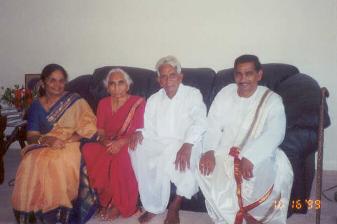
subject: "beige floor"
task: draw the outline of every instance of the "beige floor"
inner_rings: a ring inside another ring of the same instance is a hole
[[[5,163],[6,171],[5,180],[4,184],[0,185],[0,224],[15,223],[10,203],[10,198],[12,187],[9,187],[7,183],[11,179],[15,176],[16,169],[18,165],[20,157],[19,156],[19,150],[15,149],[10,149],[7,153],[5,159]],[[322,201],[322,207],[321,224],[337,224],[337,202],[330,202],[324,198]],[[181,218],[181,224],[211,224],[212,222],[206,213],[199,213],[182,211],[180,214]],[[287,220],[287,224],[308,224],[315,223],[315,210],[311,209],[306,215],[294,215]],[[324,171],[323,189],[330,187],[337,184],[337,171]],[[140,215],[136,213],[133,217],[126,219],[120,218],[112,223],[118,224],[134,224],[138,223],[136,218]],[[165,213],[154,218],[149,224],[162,224],[165,217]],[[104,222],[96,218],[92,218],[88,223],[90,224],[103,223],[110,223],[112,222]],[[332,199],[334,193],[337,189],[327,192],[328,196]],[[310,199],[314,199],[313,197]]]

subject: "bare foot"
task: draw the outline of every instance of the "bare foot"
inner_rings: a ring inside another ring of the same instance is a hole
[[[95,216],[99,217],[99,218],[103,219],[103,217],[104,217],[106,213],[106,209],[108,208],[104,207],[100,207],[97,212]]]
[[[120,214],[120,213],[118,209],[119,208],[113,207],[109,207],[111,208],[108,208],[106,213],[105,220],[112,221],[118,218]]]
[[[170,203],[167,214],[165,219],[164,224],[180,224],[179,213],[179,212],[183,197],[178,195],[177,194],[171,203]]]
[[[143,224],[144,223],[148,223],[152,218],[156,216],[156,214],[145,211],[138,219],[139,223]]]
[[[119,217],[120,213],[118,209],[110,204],[109,207],[102,207],[99,212],[99,214],[98,212],[100,218],[105,221],[111,221],[117,219]]]
[[[173,209],[168,209],[167,215],[165,219],[164,224],[180,224],[179,214],[179,210]]]

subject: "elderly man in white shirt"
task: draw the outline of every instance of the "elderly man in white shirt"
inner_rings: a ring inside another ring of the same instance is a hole
[[[198,187],[195,176],[197,168],[197,162],[200,157],[202,137],[206,130],[206,108],[199,90],[193,87],[186,86],[182,84],[183,75],[181,72],[181,65],[175,57],[171,56],[167,56],[159,60],[156,65],[159,83],[162,88],[148,99],[145,110],[144,117],[144,129],[134,135],[130,143],[130,154],[132,163],[138,183],[141,201],[145,211],[138,219],[140,223],[148,223],[155,215],[165,211],[170,197],[170,191],[171,181],[176,187],[176,194],[169,206],[167,215],[164,224],[175,224],[179,223],[179,211],[181,202],[183,197],[189,199],[198,191]]]
[[[263,74],[260,62],[255,55],[242,55],[236,59],[234,66],[234,77],[236,84],[231,84],[225,87],[218,93],[211,106],[208,116],[208,127],[205,137],[203,155],[200,160],[197,178],[205,199],[207,210],[214,223],[221,224],[263,223],[280,224],[286,224],[288,206],[293,178],[293,172],[289,161],[285,154],[278,147],[284,139],[286,124],[286,118],[281,97],[264,86],[257,86]]]

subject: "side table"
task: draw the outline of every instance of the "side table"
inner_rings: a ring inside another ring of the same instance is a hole
[[[3,160],[6,153],[12,143],[16,141],[19,141],[21,148],[25,147],[26,131],[26,121],[22,120],[24,121],[15,124],[11,124],[7,125],[7,117],[0,115],[0,184],[2,184],[4,180],[5,169],[4,168],[4,162]],[[14,128],[10,133],[10,134],[6,136],[5,131],[7,127],[11,127]]]

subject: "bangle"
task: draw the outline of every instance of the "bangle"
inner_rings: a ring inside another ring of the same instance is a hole
[[[44,136],[40,136],[37,140],[38,144],[43,144],[41,142],[43,137]]]

